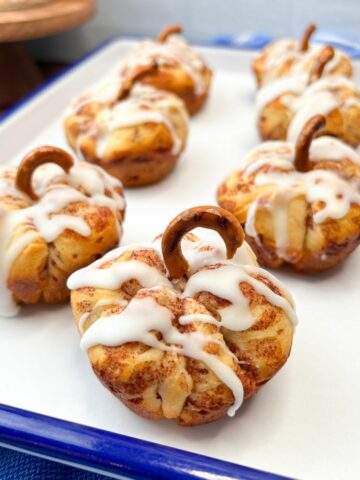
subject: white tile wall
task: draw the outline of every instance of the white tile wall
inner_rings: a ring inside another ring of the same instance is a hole
[[[234,34],[244,32],[254,32],[258,31],[278,35],[297,35],[308,22],[315,21],[322,29],[359,35],[360,11],[360,0],[97,0],[98,12],[96,18],[84,26],[74,31],[32,42],[32,48],[38,58],[51,60],[72,61],[110,36],[123,35],[143,35],[154,36],[164,25],[174,22],[181,23],[185,28],[187,37],[193,41],[204,41],[220,33]]]

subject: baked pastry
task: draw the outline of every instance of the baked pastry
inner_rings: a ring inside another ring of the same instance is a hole
[[[316,29],[315,25],[309,24],[300,40],[282,39],[274,41],[255,57],[252,66],[259,87],[280,77],[306,74],[310,74],[321,55],[322,47],[319,45],[312,45],[309,43],[312,35]],[[348,77],[352,77],[353,70],[351,60],[342,50],[334,49],[334,58],[326,66],[324,76],[335,74]]]
[[[185,211],[171,222],[163,235],[150,245],[130,246],[114,250],[88,267],[72,274],[68,282],[73,312],[79,330],[82,335],[81,346],[88,354],[92,368],[102,383],[129,408],[139,415],[150,419],[171,418],[182,425],[198,425],[214,421],[228,414],[232,416],[240,406],[244,398],[249,398],[283,366],[290,352],[296,316],[290,294],[274,277],[257,266],[254,256],[247,245],[243,243],[243,231],[233,215],[217,207],[197,207]],[[224,240],[225,244],[217,238],[189,233],[195,226],[216,230]]]
[[[331,268],[343,260],[356,248],[360,241],[360,157],[353,149],[336,138],[323,136],[311,141],[315,134],[325,126],[324,116],[318,115],[308,121],[300,134],[296,144],[283,142],[265,142],[250,152],[242,161],[239,169],[224,181],[218,189],[218,201],[221,206],[232,212],[245,227],[246,237],[255,252],[260,263],[266,267],[277,268],[284,264],[289,264],[297,270],[310,273]]]
[[[44,146],[32,150],[22,161],[19,167],[5,167],[0,170],[0,250],[1,254],[0,279],[0,314],[8,316],[15,315],[18,310],[18,304],[32,304],[42,301],[50,304],[54,304],[66,301],[70,294],[65,284],[70,273],[88,264],[112,248],[118,245],[121,238],[125,206],[121,183],[98,167],[83,163],[74,164],[71,156],[60,148]]]
[[[322,133],[326,133],[337,137],[355,147],[360,144],[360,92],[354,82],[343,76],[331,76],[320,78],[326,64],[333,56],[333,47],[324,47],[318,62],[311,75],[309,85],[305,76],[282,77],[264,86],[258,91],[256,99],[258,120],[257,122],[260,135],[263,140],[288,140],[294,143],[306,121],[316,114],[323,114],[326,118],[326,124]]]
[[[126,187],[139,187],[157,182],[169,174],[186,145],[188,130],[188,116],[182,100],[173,94],[144,85],[134,83],[144,74],[139,69],[133,77],[108,80],[90,89],[72,102],[66,114],[64,125],[68,143],[79,156],[92,163],[99,164],[112,175],[120,179]]]
[[[171,92],[182,98],[188,111],[192,115],[200,110],[204,105],[208,96],[212,77],[212,72],[200,55],[178,35],[174,35],[182,32],[182,27],[175,24],[167,27],[160,33],[156,41],[146,40],[138,44],[124,59],[122,63],[121,74],[126,77],[134,75],[139,68],[148,67],[149,71],[141,78],[141,82],[154,87]]]

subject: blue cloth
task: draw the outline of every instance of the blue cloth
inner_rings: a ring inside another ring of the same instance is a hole
[[[253,49],[259,49],[265,47],[270,41],[274,40],[274,37],[260,33],[244,33],[239,35],[218,35],[210,40],[210,45],[224,46],[232,48]],[[360,58],[360,37],[356,37],[348,35],[335,33],[326,32],[319,30],[313,35],[312,40],[316,43],[329,44],[344,51],[353,58]]]
[[[0,448],[0,480],[107,480],[104,476],[60,464],[3,448]]]

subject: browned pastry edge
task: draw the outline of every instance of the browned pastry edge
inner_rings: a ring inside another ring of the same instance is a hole
[[[90,162],[98,165],[105,169],[108,173],[121,180],[124,186],[128,188],[133,188],[145,186],[159,182],[173,170],[179,157],[179,154],[173,154],[169,151],[151,151],[138,154],[128,154],[109,161],[101,161],[87,155],[86,151],[82,151],[85,159]]]
[[[106,205],[94,205],[87,202],[77,200],[66,205],[57,213],[77,217],[81,216],[91,229],[90,236],[82,236],[68,227],[51,242],[46,242],[38,235],[28,243],[13,261],[10,267],[7,280],[7,286],[17,303],[32,304],[42,301],[48,304],[56,304],[64,302],[69,298],[70,294],[66,284],[69,275],[80,268],[82,268],[100,257],[110,250],[118,245],[120,239],[117,223],[123,220],[123,212],[114,212]],[[16,186],[29,195],[35,197],[31,184],[31,176],[35,168],[45,163],[54,163],[68,171],[73,164],[72,157],[65,151],[59,148],[48,146],[44,146],[33,149],[25,156],[20,166],[13,175],[12,180],[18,182]],[[5,196],[1,198],[6,210],[13,211],[31,207],[31,201],[23,202],[12,196]],[[23,221],[15,228],[11,241],[15,240],[29,231],[37,231],[30,218]],[[122,194],[121,186],[115,188],[118,194]],[[37,196],[32,200],[37,201]]]
[[[334,243],[326,248],[326,252],[322,251],[317,252],[305,251],[293,264],[279,258],[275,247],[271,248],[269,245],[264,246],[252,237],[245,235],[247,243],[250,245],[254,252],[260,265],[267,268],[278,268],[284,265],[290,265],[296,272],[303,273],[320,273],[328,270],[336,266],[341,262],[356,249],[360,242],[360,235],[350,238],[345,242],[338,244]],[[323,255],[326,255],[326,260],[324,260]]]
[[[168,82],[171,78],[172,74],[172,68],[168,66],[164,65],[158,67],[156,74],[151,72],[147,74],[141,79],[141,83],[152,86],[161,90],[165,90],[175,94],[185,102],[186,109],[191,116],[194,115],[202,109],[208,97],[210,87],[212,72],[206,66],[206,75],[209,76],[209,84],[203,93],[199,94],[195,93],[193,85],[186,85],[182,88],[171,88],[167,87]]]
[[[224,417],[234,401],[233,393],[206,364],[198,360],[172,352],[165,352],[138,342],[130,342],[114,347],[99,345],[93,346],[88,351],[89,359],[94,372],[105,387],[134,412],[143,417],[154,420],[165,418],[174,420],[182,426],[194,426],[209,423]],[[199,292],[193,297],[180,298],[177,292],[165,288],[145,289],[137,279],[130,279],[117,290],[104,290],[91,287],[85,287],[72,291],[71,300],[74,316],[77,323],[85,312],[91,312],[83,327],[84,331],[100,318],[110,314],[121,313],[125,307],[116,303],[119,298],[129,301],[135,297],[140,298],[153,297],[157,303],[170,309],[174,317],[172,321],[181,332],[198,331],[206,332],[210,336],[222,335],[224,342],[237,359],[231,366],[244,387],[244,398],[248,399],[273,377],[286,361],[290,353],[294,326],[284,311],[271,303],[250,284],[245,281],[239,282],[239,287],[254,315],[254,324],[246,330],[234,331],[205,323],[181,325],[178,319],[183,315],[197,313],[211,314],[218,319],[218,311],[227,306],[229,302],[206,291]],[[165,267],[159,254],[151,249],[141,250],[130,248],[117,259],[106,263],[100,268],[109,268],[114,262],[141,261],[165,273]],[[275,285],[259,271],[252,276],[266,285],[278,295],[283,295]],[[221,355],[221,347],[210,343],[206,351],[214,355]],[[199,209],[206,214],[209,209],[223,211],[216,207],[206,206]],[[101,298],[107,298],[108,305],[95,307]],[[234,224],[236,232],[242,233],[237,220]],[[220,265],[214,264],[202,268],[217,269]]]

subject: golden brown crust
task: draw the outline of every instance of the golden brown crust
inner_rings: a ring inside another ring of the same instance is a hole
[[[177,58],[173,59],[168,63],[157,60],[155,55],[154,61],[158,68],[150,72],[141,79],[142,83],[173,93],[180,97],[184,102],[189,114],[193,115],[202,109],[207,99],[211,84],[212,76],[212,72],[208,65],[199,57],[197,63],[201,63],[201,69],[196,68],[197,74],[201,79],[202,88],[200,92],[198,86],[187,70]],[[165,46],[169,37],[173,34],[181,33],[183,30],[181,26],[177,24],[172,24],[165,28],[158,36],[157,42]],[[125,64],[120,74],[127,76],[129,72]],[[187,45],[187,47],[191,52],[191,47]]]
[[[258,294],[251,286],[244,282],[239,285],[243,294],[248,300],[255,324],[246,331],[234,332],[209,323],[197,322],[181,326],[177,321],[181,315],[198,313],[218,316],[217,311],[225,301],[207,292],[201,292],[194,298],[182,298],[167,288],[144,290],[137,280],[132,280],[115,291],[86,287],[72,291],[71,300],[73,311],[77,325],[84,313],[91,312],[83,326],[84,330],[103,316],[121,312],[124,307],[116,304],[119,300],[130,301],[131,297],[142,298],[150,296],[160,304],[170,309],[174,316],[173,323],[180,332],[197,331],[218,341],[218,345],[210,343],[205,350],[219,357],[235,371],[243,384],[245,398],[249,398],[281,368],[288,358],[291,348],[294,326],[281,309],[269,303],[264,296]],[[175,420],[181,425],[188,426],[210,423],[225,416],[235,399],[231,391],[203,362],[172,352],[167,352],[135,342],[116,347],[96,346],[89,349],[89,357],[93,370],[103,384],[130,409],[143,417],[156,420],[164,417]],[[154,250],[129,250],[116,259],[102,267],[107,268],[114,262],[123,262],[134,258],[164,272],[164,265]],[[280,293],[274,285],[259,275],[254,276],[265,283],[276,293]],[[108,305],[94,308],[98,300],[108,300]],[[227,351],[226,345],[237,358],[236,363]]]
[[[357,147],[360,143],[360,109],[358,105],[353,105],[345,106],[347,101],[353,99],[357,101],[359,97],[355,92],[348,88],[344,87],[340,89],[331,89],[338,99],[340,107],[334,109],[325,115],[326,123],[323,129],[316,136],[329,135],[339,138],[353,147]],[[289,127],[292,120],[296,112],[283,103],[280,96],[267,104],[261,111],[259,116],[257,125],[260,136],[262,140],[286,140]]]
[[[296,195],[287,205],[287,220],[289,240],[287,250],[282,253],[276,248],[274,219],[267,203],[276,187],[270,185],[258,186],[254,184],[255,175],[247,177],[238,171],[228,177],[218,188],[217,197],[219,204],[233,213],[243,226],[246,222],[249,209],[256,199],[260,198],[255,219],[255,228],[258,235],[256,239],[246,234],[247,241],[253,249],[261,265],[271,268],[278,268],[285,264],[290,264],[295,270],[307,273],[311,273],[326,270],[333,267],[345,259],[360,243],[360,206],[356,204],[351,205],[347,214],[341,219],[327,219],[322,223],[318,224],[313,221],[314,214],[324,206],[319,201],[308,204],[303,194]],[[326,170],[336,172],[345,179],[360,181],[360,168],[347,158],[342,161],[325,160],[310,166],[313,170]]]
[[[205,87],[204,93],[196,93],[196,87],[193,80],[188,73],[179,66],[167,65],[160,65],[156,72],[151,73],[143,77],[141,83],[152,86],[161,90],[168,91],[177,95],[183,100],[190,115],[193,115],[200,111],[204,106],[208,97],[212,78],[212,72],[205,64],[201,73]]]
[[[257,126],[261,139],[265,141],[270,140],[286,140],[287,136],[287,132],[293,115],[291,111],[287,106],[283,104],[280,98],[277,98],[269,103],[262,109],[258,118]]]
[[[164,123],[157,123],[147,122],[136,125],[118,128],[111,132],[107,138],[106,145],[101,157],[97,154],[97,143],[101,128],[101,117],[103,110],[114,107],[105,105],[95,109],[95,114],[82,109],[66,118],[64,124],[67,140],[69,144],[75,151],[79,151],[86,161],[100,165],[112,175],[120,179],[125,187],[139,187],[155,183],[161,180],[171,172],[185,147],[188,133],[187,119],[181,110],[182,104],[179,100],[179,105],[170,107],[165,115],[173,126],[176,135],[180,144],[180,148],[174,149],[174,138],[169,129]]]
[[[278,57],[278,49],[280,44],[283,40],[273,42],[269,45],[258,55],[253,60],[252,65],[252,69],[255,76],[258,88],[262,86],[268,81],[272,81],[278,78],[290,75],[291,70],[297,63],[302,62],[303,68],[303,73],[310,73],[314,68],[322,52],[320,50],[318,55],[308,55],[309,49],[301,51],[301,43],[294,40],[288,42],[288,50],[289,54],[284,56],[284,58],[271,67],[271,71],[268,71],[267,62],[273,58]],[[344,53],[336,62],[327,69],[326,75],[337,75],[351,78],[353,74],[353,69],[351,59]],[[304,61],[305,57],[308,60]]]
[[[114,212],[110,207],[79,201],[75,201],[60,209],[55,215],[61,214],[82,218],[90,228],[89,236],[83,236],[70,229],[66,229],[56,237],[54,241],[47,243],[40,235],[32,221],[25,219],[17,224],[10,239],[10,245],[21,239],[27,232],[33,232],[34,236],[20,252],[10,266],[7,282],[7,286],[17,303],[31,304],[43,301],[50,304],[64,303],[71,295],[65,283],[72,272],[87,265],[117,245],[121,236],[121,225],[125,211]],[[20,190],[17,195],[0,196],[0,207],[9,212],[30,207],[35,204],[27,197],[22,197]],[[16,169],[14,172],[9,174],[5,171],[4,175],[13,181],[15,190]],[[55,179],[53,185],[67,181]],[[121,187],[116,189],[117,193],[122,194]]]

